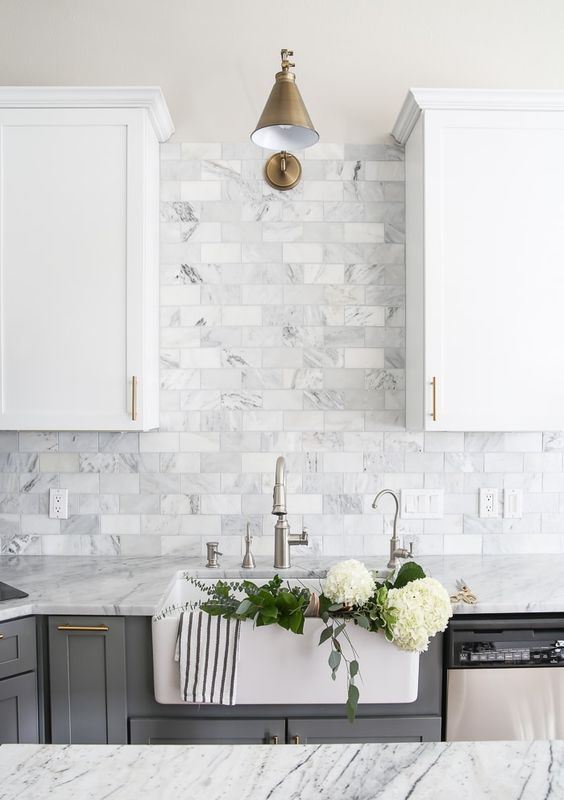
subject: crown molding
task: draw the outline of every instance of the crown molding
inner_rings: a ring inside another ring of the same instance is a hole
[[[0,108],[141,108],[146,110],[159,142],[167,141],[175,130],[172,119],[162,91],[159,87],[88,87],[30,86],[12,87],[2,86],[0,90]]]
[[[422,89],[412,88],[407,94],[392,131],[393,138],[400,144],[406,143],[421,113],[427,110],[505,110],[528,111],[564,111],[564,90],[522,90],[444,89]]]

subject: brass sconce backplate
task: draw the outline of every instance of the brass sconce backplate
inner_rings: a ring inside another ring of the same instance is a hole
[[[284,191],[294,188],[300,180],[302,171],[301,165],[298,159],[294,156],[286,152],[279,152],[270,157],[265,166],[265,178],[269,185],[278,190]]]

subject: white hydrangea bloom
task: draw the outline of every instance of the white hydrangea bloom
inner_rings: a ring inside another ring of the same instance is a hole
[[[412,651],[423,652],[427,650],[429,638],[446,628],[448,621],[452,614],[452,610],[449,595],[441,584],[436,579],[426,577],[411,582],[399,589],[391,589],[388,594],[388,605],[393,608],[397,616],[397,621],[393,630],[393,641],[400,649]]]
[[[341,603],[347,606],[362,606],[373,596],[375,585],[374,578],[362,562],[352,559],[335,564],[328,572],[324,585],[324,594],[334,603]]]

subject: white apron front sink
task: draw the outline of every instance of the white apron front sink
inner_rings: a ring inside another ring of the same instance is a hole
[[[240,649],[236,696],[238,705],[273,704],[344,704],[347,695],[345,665],[341,663],[336,681],[332,681],[327,661],[331,650],[329,641],[318,647],[319,638],[325,624],[319,619],[306,617],[303,635],[296,635],[275,625],[256,628],[252,622],[247,620],[241,624]],[[358,654],[361,676],[355,680],[360,690],[360,703],[411,703],[417,699],[419,674],[419,654],[401,651],[385,640],[384,634],[371,633],[351,623],[346,628]],[[174,660],[174,655],[180,614],[187,602],[202,599],[202,593],[185,579],[186,573],[179,572],[152,623],[155,700],[164,704],[185,704],[180,695],[179,663]],[[290,579],[289,585],[301,585],[320,592],[320,581],[312,579],[301,581]],[[351,657],[346,639],[341,635],[340,640],[347,658]],[[260,585],[267,580],[258,578],[253,581]]]

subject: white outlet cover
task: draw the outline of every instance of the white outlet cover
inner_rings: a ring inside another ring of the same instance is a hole
[[[499,492],[497,488],[480,488],[479,493],[479,514],[480,518],[495,518],[499,517]]]
[[[53,519],[68,519],[68,489],[59,489],[51,488],[49,496],[49,517]]]

